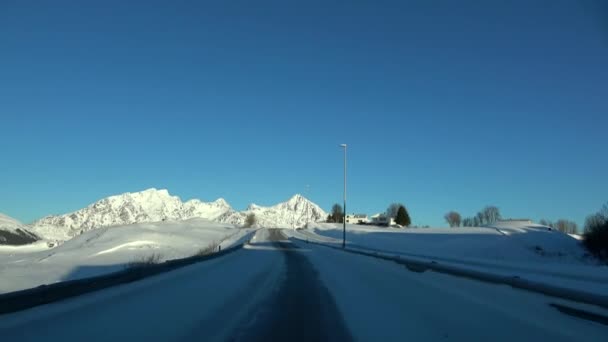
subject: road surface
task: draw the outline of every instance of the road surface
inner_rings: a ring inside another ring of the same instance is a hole
[[[395,263],[305,243],[287,241],[280,230],[260,230],[247,248],[221,257],[137,282],[0,317],[0,336],[7,341],[35,341],[48,340],[71,341],[145,340],[152,341],[312,341],[324,340],[339,341],[469,340],[606,341],[608,327],[602,323],[561,312],[550,304],[581,307],[581,305],[503,286],[429,272],[410,270]]]

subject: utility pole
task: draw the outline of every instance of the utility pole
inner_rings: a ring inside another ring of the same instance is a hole
[[[342,144],[339,146],[343,147],[344,151],[344,189],[343,198],[344,202],[343,213],[343,238],[342,247],[344,250],[345,246],[345,239],[346,219],[346,174],[347,176],[346,169],[347,171],[346,164],[346,156],[347,144]]]

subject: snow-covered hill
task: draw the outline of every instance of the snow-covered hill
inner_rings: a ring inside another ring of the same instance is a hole
[[[420,228],[400,229],[350,224],[346,224],[346,246],[350,248],[421,261],[434,261],[446,267],[451,267],[507,277],[519,277],[528,281],[552,285],[604,295],[608,295],[608,267],[591,256],[580,241],[566,234],[529,221],[501,221],[485,227],[435,228]],[[303,230],[285,232],[302,240],[338,246],[342,244],[343,224],[331,223],[316,223]]]
[[[192,256],[210,246],[220,244],[223,250],[242,241],[253,229],[241,229],[228,224],[213,222],[203,219],[188,219],[190,220],[134,224],[94,229],[77,236],[53,248],[49,248],[46,242],[42,241],[25,246],[0,246],[0,293],[4,293],[67,280],[78,279],[121,270],[130,263],[155,255],[162,261]]]
[[[328,215],[318,206],[300,195],[296,195],[286,202],[269,207],[264,207],[253,204],[246,210],[242,212],[237,212],[222,198],[212,202],[203,202],[197,199],[182,202],[179,197],[170,195],[167,190],[158,190],[153,188],[144,191],[107,197],[77,211],[63,215],[45,217],[33,223],[32,230],[40,235],[50,239],[64,240],[95,228],[151,222],[184,220],[192,218],[202,218],[218,222],[239,225],[243,224],[247,215],[252,213],[256,215],[257,226],[264,227],[283,227],[290,228],[304,226],[306,223],[320,221]]]
[[[39,239],[36,235],[29,231],[27,227],[17,220],[6,215],[0,213],[0,245],[21,245],[30,243]]]

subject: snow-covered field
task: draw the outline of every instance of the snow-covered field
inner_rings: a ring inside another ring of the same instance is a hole
[[[579,240],[568,235],[539,225],[517,222],[504,222],[491,227],[465,228],[421,228],[401,229],[354,225],[347,225],[347,243],[349,247],[376,251],[391,255],[398,255],[423,260],[432,260],[459,267],[509,276],[518,276],[529,280],[608,295],[608,266],[599,264],[596,260],[589,256]],[[318,223],[292,233],[298,238],[317,242],[340,245],[342,240],[342,224]]]
[[[169,221],[153,223],[143,223],[121,226],[94,229],[77,236],[54,248],[49,248],[46,241],[40,241],[33,244],[21,246],[8,246],[0,245],[0,273],[2,277],[0,284],[0,293],[4,293],[62,281],[88,277],[120,270],[130,263],[155,254],[159,256],[159,261],[188,257],[213,244],[221,244],[222,248],[226,248],[236,243],[253,230],[241,229],[229,224],[213,222],[203,219],[191,219],[183,221]]]

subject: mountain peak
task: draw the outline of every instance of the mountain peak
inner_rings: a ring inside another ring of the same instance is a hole
[[[249,211],[258,209],[262,208],[262,207],[254,203],[253,203],[249,204],[249,205],[246,210]]]
[[[299,202],[304,200],[305,201],[309,201],[305,197],[298,193],[294,195],[287,201],[291,203],[295,202]]]
[[[162,189],[151,188],[138,192],[130,193],[133,194],[144,194],[148,195],[157,194],[163,196],[170,196],[169,191],[166,189]]]
[[[212,202],[212,203],[216,204],[220,206],[230,206],[228,202],[223,198],[219,198]]]

